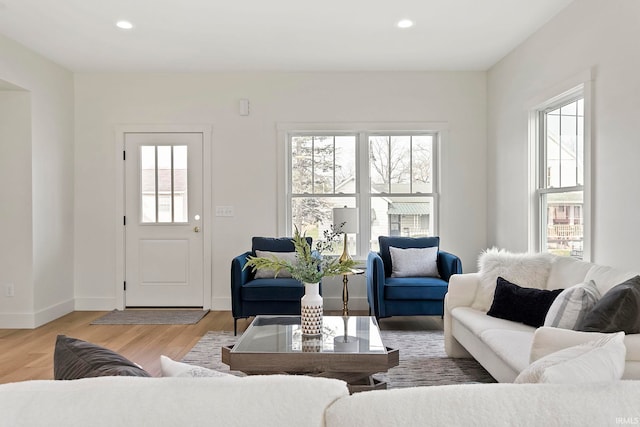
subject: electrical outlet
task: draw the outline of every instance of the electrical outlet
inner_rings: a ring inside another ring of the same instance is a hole
[[[5,287],[5,296],[8,297],[14,297],[15,293],[14,286],[14,284],[6,284]]]
[[[216,206],[215,209],[215,216],[218,217],[233,217],[234,215],[234,210],[233,206]]]

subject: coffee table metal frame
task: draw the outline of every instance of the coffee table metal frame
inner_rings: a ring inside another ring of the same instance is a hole
[[[385,347],[382,342],[378,325],[375,317],[363,316],[323,316],[323,336],[306,337],[301,334],[299,316],[257,316],[238,341],[235,346],[222,347],[222,362],[229,365],[230,369],[244,372],[248,374],[301,374],[341,379],[347,382],[351,392],[386,388],[386,383],[373,380],[372,374],[385,371],[399,364],[399,350]]]

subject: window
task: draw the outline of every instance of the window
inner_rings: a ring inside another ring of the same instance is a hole
[[[141,145],[140,150],[140,165],[141,205],[142,223],[179,223],[188,221],[187,202],[187,145]]]
[[[585,168],[586,164],[585,153],[585,97],[581,88],[556,99],[537,111],[538,140],[536,153],[538,166],[537,187],[535,191],[538,210],[537,217],[538,250],[552,253],[563,256],[570,256],[580,259],[584,258],[585,234]]]
[[[370,223],[371,229],[371,250],[378,250],[378,235],[417,237],[434,235],[433,152],[435,134],[418,134],[414,135],[400,134],[397,135],[372,135],[368,136],[370,186],[369,193],[372,215]]]
[[[378,250],[378,235],[403,236],[427,236],[436,234],[436,195],[435,168],[436,162],[435,149],[438,136],[437,132],[373,132],[359,131],[336,133],[315,132],[287,132],[288,188],[286,201],[287,219],[286,229],[292,232],[296,226],[315,240],[323,238],[324,231],[330,229],[332,222],[332,209],[336,207],[359,207],[359,234],[347,235],[349,252],[352,256],[363,258],[369,250]],[[333,249],[338,254],[342,247]]]

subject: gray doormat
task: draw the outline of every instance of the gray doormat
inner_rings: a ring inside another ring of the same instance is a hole
[[[158,325],[163,324],[197,324],[208,312],[208,310],[178,309],[127,309],[123,310],[115,310],[91,322],[92,325],[144,324],[154,324]]]
[[[486,370],[474,359],[460,359],[448,358],[444,350],[444,339],[442,331],[396,331],[382,330],[383,343],[389,347],[400,349],[400,362],[398,366],[391,369],[387,372],[374,375],[377,379],[387,381],[387,388],[403,388],[407,387],[475,383],[492,383],[496,382]],[[195,365],[243,376],[243,372],[229,371],[229,367],[221,362],[221,346],[234,345],[239,337],[233,336],[233,332],[219,332],[209,331],[181,361]]]

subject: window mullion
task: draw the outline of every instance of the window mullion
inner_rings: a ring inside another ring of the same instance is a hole
[[[154,176],[155,182],[155,222],[158,223],[159,221],[159,193],[158,189],[159,185],[158,172],[158,145],[154,146],[155,164]]]

